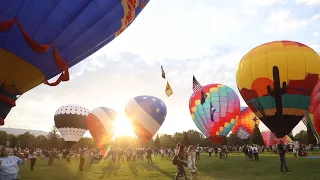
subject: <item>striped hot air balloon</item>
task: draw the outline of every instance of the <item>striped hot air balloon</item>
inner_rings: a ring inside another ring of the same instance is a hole
[[[282,141],[283,139],[284,143],[287,143],[292,142],[292,139],[288,136],[287,135],[281,138],[277,138],[270,130],[266,130],[266,131],[261,132],[261,134],[263,138],[264,142],[266,146],[275,145],[279,143],[281,139]]]
[[[73,144],[74,144],[79,141],[82,136],[86,133],[87,129],[86,118],[89,113],[88,109],[79,105],[66,105],[59,107],[55,114],[54,119],[55,125],[58,130],[63,138],[68,144],[68,147],[71,148]]]
[[[137,137],[144,143],[149,141],[156,133],[161,126],[164,121],[166,117],[167,112],[167,108],[164,102],[158,98],[153,96],[144,95],[142,96],[137,96],[133,98],[128,101],[125,108],[125,112],[131,122],[134,131]]]
[[[112,138],[114,134],[113,130],[113,126],[114,120],[118,117],[117,112],[110,108],[104,107],[99,107],[94,109],[88,114],[87,119],[87,124],[89,131],[93,138],[95,143],[96,147],[100,148],[100,147],[104,146],[105,143]]]
[[[251,110],[249,107],[242,107],[241,109],[235,125],[232,130],[232,133],[241,139],[249,139],[253,133],[254,128],[255,126],[255,122],[258,126],[261,120],[257,118],[257,117]]]

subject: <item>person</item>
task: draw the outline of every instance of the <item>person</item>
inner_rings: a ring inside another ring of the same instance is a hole
[[[226,160],[226,158],[227,148],[224,146],[222,146],[220,155],[220,159]]]
[[[209,157],[211,157],[213,149],[211,148],[213,147],[209,147],[208,149]]]
[[[37,157],[35,149],[31,149],[29,155],[29,157],[28,157],[30,160],[30,170],[33,171],[34,169],[35,164],[37,159]]]
[[[49,166],[53,165],[54,153],[53,149],[50,149],[48,152],[48,164]]]
[[[186,172],[184,167],[187,166],[187,162],[185,160],[184,146],[183,145],[179,145],[178,150],[178,154],[176,155],[177,157],[177,173],[175,177],[175,180],[178,180],[179,177],[183,177],[187,180],[187,177]]]
[[[293,148],[293,155],[295,159],[297,156],[297,149],[294,145]]]
[[[196,160],[195,155],[196,154],[195,151],[195,147],[192,145],[190,145],[188,149],[188,165],[189,171],[191,174],[191,180],[195,180],[197,176]]]
[[[252,147],[253,151],[252,149],[253,156],[255,161],[259,161],[259,158],[258,149],[257,145],[253,145],[253,149]]]
[[[160,152],[161,156],[161,161],[164,157],[164,150],[161,146]]]
[[[200,149],[199,144],[196,149],[196,160],[200,160]]]
[[[80,158],[79,171],[83,171],[83,167],[85,162],[85,148],[81,148],[80,151]]]
[[[19,170],[18,165],[22,165],[26,162],[24,160],[19,158],[16,156],[10,156],[11,150],[9,147],[3,146],[0,150],[1,154],[0,159],[0,179],[3,180],[10,180],[19,179],[19,175],[18,174]]]
[[[278,155],[279,153],[280,164],[281,162],[280,167],[280,171],[284,173],[287,172],[289,172],[287,173],[291,172],[288,168],[285,157],[285,153],[286,153],[284,146],[284,141],[282,140],[279,141],[281,142],[277,145]],[[284,167],[286,171],[283,170]]]
[[[92,165],[94,160],[95,154],[92,150],[90,153],[90,168]]]
[[[153,164],[152,157],[152,150],[149,148],[148,147],[146,154],[146,158],[148,162],[149,165],[149,163]]]

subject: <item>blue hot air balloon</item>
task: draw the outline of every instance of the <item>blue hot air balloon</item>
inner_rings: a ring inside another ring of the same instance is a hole
[[[20,0],[14,1],[0,0],[0,125],[4,125],[4,120],[11,109],[14,105],[18,95],[22,94],[44,82],[49,85],[53,86],[58,85],[61,81],[65,81],[69,80],[69,75],[68,68],[73,66],[92,54],[110,42],[128,27],[147,4],[149,0],[45,0]],[[57,81],[50,83],[46,81],[59,74]]]
[[[166,106],[164,102],[158,98],[153,96],[143,95],[145,96],[137,96],[129,100],[125,108],[125,112],[128,117],[130,120],[133,127],[133,129],[137,137],[143,142],[147,142],[154,136],[161,126],[165,119],[166,118],[167,110]]]

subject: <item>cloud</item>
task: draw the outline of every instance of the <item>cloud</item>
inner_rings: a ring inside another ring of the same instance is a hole
[[[320,0],[296,0],[297,5],[298,4],[301,4],[309,6],[313,6],[320,5]]]
[[[286,0],[267,0],[263,1],[251,0],[243,0],[241,1],[242,7],[242,12],[249,14],[257,14],[259,9],[262,8],[267,8],[273,6],[273,5],[281,3],[281,4],[286,3]]]
[[[315,32],[312,34],[316,37],[320,35],[320,33],[319,32]]]
[[[293,13],[287,10],[278,10],[273,12],[272,12],[270,16],[267,21],[267,24],[264,31],[266,33],[289,33],[298,31],[298,30],[306,28],[309,25],[318,20],[319,20],[319,14],[315,15],[308,19],[302,19],[298,17]]]

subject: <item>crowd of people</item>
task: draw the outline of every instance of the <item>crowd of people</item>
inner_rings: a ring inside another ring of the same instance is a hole
[[[197,175],[196,161],[200,159],[200,153],[207,152],[210,158],[214,152],[215,157],[219,158],[222,160],[227,160],[229,153],[236,152],[243,152],[246,158],[259,161],[259,153],[263,153],[264,151],[268,151],[278,153],[280,158],[280,168],[281,172],[290,172],[286,163],[285,154],[288,150],[288,147],[281,141],[279,145],[267,147],[255,145],[233,146],[201,147],[191,145],[188,147],[178,144],[175,148],[128,148],[124,149],[116,148],[111,148],[104,152],[100,150],[87,148],[87,147],[80,148],[76,150],[74,149],[70,150],[66,149],[62,150],[54,149],[43,150],[45,149],[33,149],[9,148],[9,146],[0,146],[1,153],[0,162],[0,179],[10,180],[19,178],[18,170],[19,171],[18,165],[23,165],[28,159],[30,162],[30,169],[32,172],[35,168],[36,164],[38,158],[48,160],[48,166],[54,165],[54,160],[58,158],[66,160],[66,163],[70,163],[73,156],[73,161],[79,158],[79,171],[83,171],[83,169],[86,159],[90,160],[89,166],[91,166],[95,160],[99,160],[108,159],[114,162],[127,162],[139,160],[145,160],[149,164],[153,164],[152,157],[160,157],[161,161],[166,156],[170,158],[171,156],[173,165],[177,166],[177,172],[175,179],[182,177],[186,180],[188,176],[185,170],[186,166],[191,174],[191,180],[196,179]],[[292,147],[294,156],[305,149],[300,146],[299,148]]]

